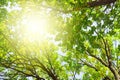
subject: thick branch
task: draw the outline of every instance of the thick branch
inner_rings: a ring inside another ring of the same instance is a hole
[[[51,10],[60,12],[65,13],[69,13],[73,11],[79,11],[85,8],[94,7],[105,5],[109,5],[108,4],[116,2],[116,0],[95,0],[97,1],[93,1],[85,3],[83,6],[71,9],[72,10],[65,10],[67,11],[60,9],[58,9],[53,7],[42,5],[41,6],[41,7],[51,9]],[[76,4],[75,3],[75,5],[76,5]]]
[[[113,74],[115,78],[115,80],[120,80],[120,77],[117,70],[115,70],[115,68],[111,65],[108,64],[100,58],[92,54],[87,51],[87,55],[88,54],[92,57],[96,59],[100,62],[105,66],[108,67]]]
[[[115,78],[115,80],[120,80],[120,76],[113,66],[109,66],[108,68],[110,69],[113,74]]]
[[[98,6],[105,5],[112,3],[113,3],[117,0],[98,0],[90,2],[87,3],[89,7],[94,7]]]

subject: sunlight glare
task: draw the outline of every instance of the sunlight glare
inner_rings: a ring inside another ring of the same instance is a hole
[[[45,30],[46,22],[45,20],[40,20],[31,18],[26,25],[28,26],[27,31],[27,33],[34,34],[44,34]]]
[[[46,34],[47,34],[47,28],[46,30],[47,26],[47,23],[48,25],[47,19],[39,16],[33,15],[34,16],[30,15],[32,16],[27,16],[23,21],[24,26],[26,27],[25,30],[26,37],[31,40],[39,39]]]

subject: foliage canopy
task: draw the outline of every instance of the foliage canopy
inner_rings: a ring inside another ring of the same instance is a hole
[[[49,80],[53,79],[54,80],[120,80],[120,22],[120,2],[115,0],[103,0],[105,1],[100,0],[96,1],[86,0],[1,0],[0,3],[0,78],[11,80],[45,80],[43,79]]]

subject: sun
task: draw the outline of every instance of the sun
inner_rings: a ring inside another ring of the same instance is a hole
[[[43,38],[43,35],[44,37],[47,33],[47,27],[49,23],[48,24],[47,18],[46,18],[43,16],[38,15],[34,14],[30,15],[27,15],[23,18],[22,23],[23,24],[25,28],[24,29],[24,38],[25,38],[32,41],[37,40],[39,40]]]
[[[27,28],[26,31],[27,33],[34,34],[44,34],[45,32],[45,28],[47,25],[47,21],[44,19],[40,19],[36,17],[30,17],[25,24]]]

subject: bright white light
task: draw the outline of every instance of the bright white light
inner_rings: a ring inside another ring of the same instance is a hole
[[[25,27],[24,33],[26,38],[32,40],[32,41],[38,39],[42,38],[42,36],[44,36],[47,32],[47,25],[48,27],[47,23],[48,25],[47,19],[43,18],[44,17],[34,15],[30,15],[30,16],[25,17],[22,22],[22,23]]]
[[[43,18],[43,20],[41,20],[30,18],[33,20],[30,20],[26,23],[27,29],[26,28],[27,33],[34,34],[44,34],[45,32],[45,28],[47,23],[46,22]]]

